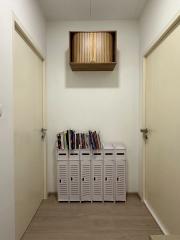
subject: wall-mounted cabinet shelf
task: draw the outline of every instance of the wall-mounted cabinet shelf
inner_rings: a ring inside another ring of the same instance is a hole
[[[96,32],[70,32],[69,36],[70,48],[70,65],[72,70],[75,71],[112,71],[114,68],[116,64],[116,37],[116,31],[100,31]]]

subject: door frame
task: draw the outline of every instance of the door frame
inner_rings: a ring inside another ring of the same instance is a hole
[[[179,24],[180,20],[180,10],[176,16],[175,16],[171,22],[169,22],[157,38],[156,38],[145,52],[143,55],[142,64],[143,64],[142,69],[143,72],[142,77],[142,85],[141,90],[142,88],[141,107],[142,116],[141,118],[142,124],[141,128],[146,128],[146,62],[147,58],[152,51],[162,43],[177,26]],[[142,194],[141,198],[146,204],[145,185],[145,176],[146,178],[145,166],[146,158],[145,160],[146,152],[146,148],[144,140],[142,138],[142,148],[141,153],[142,159],[140,167],[141,172],[142,170],[141,176],[141,180],[140,184],[142,188],[141,190]],[[154,217],[158,223],[158,220],[153,212],[151,212]],[[161,225],[160,222],[159,225]]]
[[[43,115],[42,116],[43,119],[42,120],[43,125],[42,127],[46,129],[47,127],[47,120],[46,101],[46,64],[45,57],[37,46],[35,42],[28,32],[21,23],[17,17],[13,12],[12,14],[12,32],[13,56],[14,54],[14,42],[15,32],[18,32],[24,40],[40,58],[42,60],[43,66],[43,71],[42,90],[42,97],[43,95],[42,104],[43,102],[42,111]],[[48,194],[47,191],[47,135],[43,141],[42,140],[43,156],[43,166],[44,184],[43,195],[43,199],[47,199]],[[13,66],[14,68],[14,63]]]

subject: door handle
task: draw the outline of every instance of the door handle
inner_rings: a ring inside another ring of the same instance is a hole
[[[45,139],[46,135],[47,129],[43,128],[41,128],[41,133],[42,135],[41,136],[42,140]]]
[[[149,130],[146,128],[142,129],[140,129],[140,131],[143,135],[144,140],[147,140],[148,138],[148,136]]]
[[[146,128],[142,129],[140,129],[140,133],[141,131],[144,135],[144,133],[147,134],[148,133],[148,129]]]

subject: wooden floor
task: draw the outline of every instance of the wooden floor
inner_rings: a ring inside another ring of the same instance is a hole
[[[147,240],[150,235],[157,234],[162,234],[159,228],[143,203],[134,195],[128,197],[127,203],[79,203],[58,203],[54,197],[51,197],[43,202],[40,208],[24,236],[22,240],[120,240],[118,239],[127,240]]]

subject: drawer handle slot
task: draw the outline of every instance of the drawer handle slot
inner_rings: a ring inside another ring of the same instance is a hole
[[[86,155],[86,156],[91,154],[87,153],[82,153],[82,155]]]
[[[105,155],[113,155],[113,153],[105,153]]]
[[[118,153],[115,155],[124,155],[124,153]]]
[[[70,153],[71,156],[77,156],[79,154],[77,153]]]
[[[59,181],[61,184],[61,179]]]
[[[65,153],[60,153],[57,155],[61,156],[65,156],[67,154]]]

